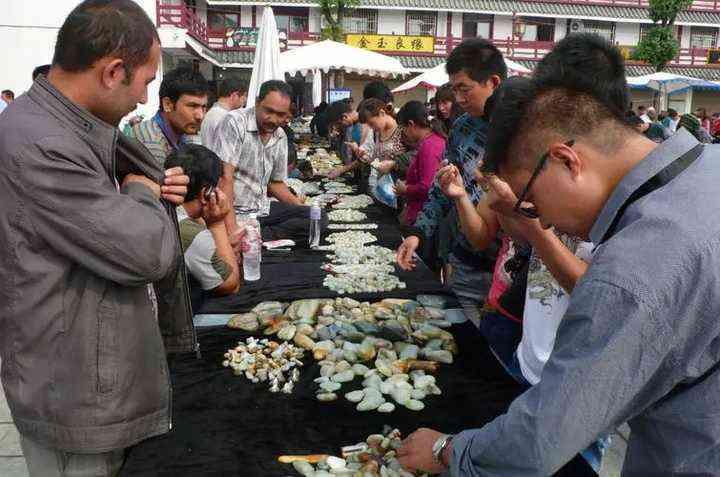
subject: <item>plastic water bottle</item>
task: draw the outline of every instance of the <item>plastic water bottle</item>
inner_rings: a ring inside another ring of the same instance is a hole
[[[245,221],[245,234],[243,240],[244,244],[243,249],[243,272],[245,281],[256,281],[260,279],[261,275],[260,265],[262,249],[262,242],[259,223],[253,214],[249,219]]]
[[[314,249],[318,247],[320,243],[320,238],[321,232],[320,228],[321,214],[321,210],[319,206],[313,205],[310,210],[309,242],[310,249]]]

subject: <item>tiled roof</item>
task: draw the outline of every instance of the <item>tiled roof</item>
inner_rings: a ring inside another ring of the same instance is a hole
[[[628,20],[640,20],[649,21],[648,10],[643,8],[636,8],[560,3],[549,3],[502,0],[360,0],[360,6],[368,8],[376,7],[406,9],[448,10],[475,12],[500,12],[510,14],[540,15],[556,17],[597,18],[614,18]],[[684,11],[677,16],[676,23],[689,23],[715,26],[720,24],[720,13],[716,12],[690,11]],[[271,5],[276,4],[294,4],[306,6],[316,6],[312,1],[304,0],[278,0],[266,2]],[[214,5],[221,5],[225,3],[237,4],[237,0],[211,0],[207,3]],[[248,1],[242,3],[248,5],[265,4],[261,2]]]
[[[664,71],[671,73],[713,81],[720,81],[720,67],[704,67],[682,66],[667,66]],[[626,67],[626,74],[629,76],[641,76],[655,72],[654,67],[648,65],[628,64]],[[517,62],[533,70],[537,62],[532,60],[514,60]]]
[[[216,55],[219,62],[225,65],[230,64],[247,64],[251,65],[254,63],[255,51],[216,51]]]
[[[397,57],[403,65],[405,67],[412,71],[423,70],[430,69],[445,61],[445,58],[440,56],[407,56],[403,55]]]

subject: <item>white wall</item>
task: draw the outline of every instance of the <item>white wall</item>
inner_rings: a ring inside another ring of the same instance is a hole
[[[691,26],[684,25],[682,28],[681,38],[680,43],[681,48],[690,48],[691,32]]]
[[[248,27],[246,28],[252,27],[252,6],[241,5],[240,22],[240,26],[243,27]]]
[[[513,32],[513,24],[512,17],[508,15],[495,15],[494,19],[493,32],[493,39],[502,39],[504,40],[510,37],[511,39]]]
[[[639,24],[617,22],[616,24],[615,37],[615,42],[620,45],[626,45],[628,46],[635,45],[639,42],[640,28]]]
[[[459,12],[453,12],[452,21],[452,36],[455,38],[462,38],[462,32],[463,14]]]
[[[560,41],[566,36],[567,30],[567,18],[557,18],[555,23],[554,40],[556,42]]]
[[[447,27],[447,16],[448,12],[440,11],[437,15],[437,20],[436,37],[446,37]]]
[[[0,51],[0,63],[3,69],[0,79],[0,89],[12,89],[18,96],[29,89],[32,83],[31,75],[34,67],[51,62],[58,31],[67,15],[81,0],[24,0],[3,2],[3,15],[0,21],[4,26],[0,26],[0,44],[5,45]],[[149,104],[140,108],[146,115],[157,110],[158,104],[157,98],[162,75],[159,71],[158,78],[149,87]],[[155,0],[134,0],[143,7],[153,21],[156,19]]]
[[[322,15],[319,8],[310,7],[309,10],[309,19],[308,21],[309,31],[313,33],[321,33],[321,25]]]
[[[378,34],[388,34],[405,35],[405,10],[378,10]]]

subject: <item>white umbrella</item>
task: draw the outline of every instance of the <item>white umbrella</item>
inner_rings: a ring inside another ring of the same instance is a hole
[[[627,82],[630,87],[647,87],[663,94],[667,94],[693,86],[714,86],[713,83],[703,79],[696,78],[664,72],[658,72],[650,74],[634,77],[627,77]]]
[[[298,72],[306,74],[313,70],[318,69],[326,73],[336,69],[351,73],[356,73],[370,76],[391,77],[410,73],[398,59],[374,52],[354,47],[343,43],[339,43],[329,40],[325,40],[310,45],[286,51],[281,54],[282,64],[286,72],[292,75]]]
[[[442,63],[392,90],[393,93],[405,92],[417,87],[421,87],[427,89],[434,90],[445,84],[449,81],[449,77],[445,69],[445,63]],[[526,75],[531,73],[531,70],[515,62],[505,59],[506,66],[507,66],[509,75]]]
[[[322,102],[322,74],[319,70],[315,70],[313,73],[312,96],[313,100],[313,106],[316,107]]]
[[[272,80],[284,80],[284,72],[280,62],[280,50],[277,26],[272,8],[266,6],[264,9],[258,36],[254,61],[250,84],[248,90],[247,107],[253,107],[262,84],[267,81]]]

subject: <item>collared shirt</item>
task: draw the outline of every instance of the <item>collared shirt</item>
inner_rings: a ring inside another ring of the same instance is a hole
[[[720,370],[713,368],[720,359],[720,218],[716,199],[720,194],[720,146],[706,145],[700,157],[672,181],[628,206],[618,223],[615,235],[596,248],[591,265],[572,293],[569,307],[559,327],[555,347],[543,371],[541,381],[514,401],[507,412],[479,430],[463,431],[452,441],[451,473],[456,476],[522,476],[549,475],[600,436],[627,421],[632,430],[623,470],[624,476],[677,475],[720,475]],[[590,241],[599,244],[625,201],[647,180],[698,144],[688,132],[682,130],[660,145],[624,177],[613,192],[591,230]]]
[[[164,127],[168,131],[159,111],[155,116],[134,126],[131,130],[130,136],[143,143],[146,147],[158,161],[163,166],[169,154],[178,146],[170,141],[167,134],[163,130]],[[186,136],[181,136],[178,142],[183,143],[187,141]]]
[[[0,113],[1,113],[7,108],[8,104],[2,99],[0,99]]]
[[[206,147],[214,141],[213,137],[215,134],[219,125],[230,110],[218,101],[207,112],[202,122],[200,135],[202,144],[206,146]]]
[[[229,112],[222,121],[209,147],[226,163],[235,167],[234,203],[237,215],[257,214],[266,216],[269,212],[270,202],[267,194],[269,182],[282,182],[287,178],[287,162],[288,148],[286,135],[282,128],[278,128],[264,145],[261,139],[256,119],[256,108],[248,108]]]

